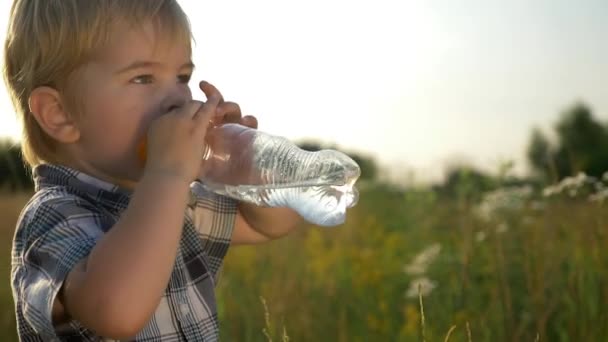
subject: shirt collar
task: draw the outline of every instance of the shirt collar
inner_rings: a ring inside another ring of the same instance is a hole
[[[97,199],[110,199],[114,202],[121,199],[123,196],[126,201],[130,197],[131,191],[108,182],[102,180],[72,168],[66,166],[53,164],[41,164],[34,167],[32,171],[34,180],[35,190],[38,191],[46,188],[59,186],[68,187],[79,192],[82,192]]]

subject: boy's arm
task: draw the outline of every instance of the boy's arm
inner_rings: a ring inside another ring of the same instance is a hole
[[[117,339],[131,338],[143,328],[157,308],[169,280],[176,257],[189,195],[191,180],[195,178],[202,160],[198,146],[202,146],[209,121],[215,111],[220,98],[219,92],[210,84],[205,87],[208,102],[203,104],[194,100],[170,113],[163,115],[151,124],[147,148],[150,152],[143,175],[137,184],[129,205],[118,221],[106,235],[99,239],[87,257],[74,267],[66,278],[62,291],[66,314],[102,336]]]
[[[145,176],[138,185],[128,208],[115,226],[103,237],[97,243],[87,258],[81,261],[68,275],[60,295],[53,308],[54,318],[56,323],[69,319],[75,319],[102,336],[114,338],[130,338],[143,328],[158,305],[171,273],[181,233],[189,188],[188,183],[172,177],[154,174]]]
[[[262,243],[282,237],[288,234],[297,228],[303,221],[300,215],[288,208],[272,208],[262,207],[247,203],[239,203],[232,240],[232,245]]]

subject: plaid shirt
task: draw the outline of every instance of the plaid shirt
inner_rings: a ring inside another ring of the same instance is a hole
[[[60,166],[40,165],[33,170],[36,188],[36,193],[23,210],[18,222],[13,244],[11,281],[16,310],[18,333],[22,341],[107,341],[75,320],[61,326],[53,326],[51,316],[53,302],[65,278],[76,263],[89,254],[96,243],[117,221],[129,202],[130,194],[124,190],[75,170]],[[228,249],[235,220],[236,204],[234,200],[205,191],[199,182],[191,185],[191,200],[185,216],[185,221],[175,264],[165,292],[153,316],[143,330],[135,337],[134,341],[214,341],[219,339],[219,331],[214,288],[222,261]]]

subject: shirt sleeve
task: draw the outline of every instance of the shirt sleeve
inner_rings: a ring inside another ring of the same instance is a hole
[[[103,233],[100,222],[102,217],[83,201],[75,197],[63,197],[32,202],[26,209],[15,236],[16,261],[13,266],[13,285],[17,304],[18,328],[20,335],[40,335],[44,340],[57,338],[52,321],[52,309],[54,301],[67,275],[78,262],[88,255]]]
[[[195,198],[191,206],[191,218],[203,245],[203,248],[209,257],[210,268],[215,277],[229,248],[234,228],[237,210],[237,201],[231,198],[213,193],[205,189],[203,185],[197,181],[191,184],[191,191]]]

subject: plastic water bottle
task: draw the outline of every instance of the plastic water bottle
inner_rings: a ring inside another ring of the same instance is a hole
[[[324,150],[313,152],[302,150],[286,138],[275,136],[238,124],[223,124],[210,129],[207,134],[207,143],[204,149],[204,161],[199,178],[204,187],[213,192],[261,206],[276,207],[287,207],[296,211],[306,220],[319,226],[334,226],[344,223],[347,209],[355,205],[358,200],[358,193],[355,184],[360,175],[360,167],[344,153],[334,150]]]

